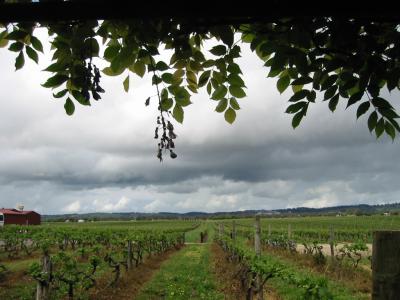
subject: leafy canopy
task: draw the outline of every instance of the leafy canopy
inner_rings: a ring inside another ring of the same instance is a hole
[[[145,100],[146,106],[155,98],[159,111],[155,133],[159,148],[158,155],[160,161],[166,149],[174,159],[175,135],[171,121],[183,122],[185,109],[191,103],[191,97],[203,88],[215,103],[217,112],[222,114],[229,124],[235,121],[242,98],[246,97],[246,87],[240,66],[237,61],[241,54],[241,45],[246,42],[264,65],[267,76],[277,78],[276,87],[281,94],[288,89],[292,91],[286,112],[293,115],[292,125],[295,129],[307,114],[308,107],[314,104],[319,94],[331,111],[335,111],[339,101],[347,101],[347,107],[357,105],[356,118],[366,115],[368,129],[378,137],[385,133],[393,139],[400,130],[397,120],[399,116],[392,105],[382,94],[384,88],[390,92],[400,88],[400,35],[398,23],[389,21],[373,21],[363,18],[321,17],[292,17],[263,22],[249,18],[244,22],[221,23],[216,25],[179,18],[163,18],[99,21],[95,20],[44,22],[3,23],[0,32],[0,46],[16,53],[15,70],[22,69],[27,57],[37,63],[43,51],[42,42],[34,35],[37,28],[47,28],[50,38],[53,63],[44,70],[50,73],[48,80],[41,85],[54,91],[53,97],[63,99],[66,114],[73,115],[76,104],[90,105],[93,100],[99,100],[104,91],[100,85],[102,76],[123,76],[122,87],[128,92],[132,74],[142,77],[149,75],[158,94]],[[161,48],[170,49],[172,54],[169,60],[161,60],[158,53]],[[109,63],[101,72],[95,64],[101,58]],[[216,45],[209,49],[203,45],[210,39],[217,40]],[[104,45],[104,52],[100,52],[100,42]]]

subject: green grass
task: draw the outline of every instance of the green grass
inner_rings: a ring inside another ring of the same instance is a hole
[[[10,262],[8,262],[4,263],[8,271],[13,272],[17,271],[26,270],[29,268],[29,265],[40,260],[39,258],[27,258],[25,259],[17,260]]]
[[[145,286],[137,299],[140,300],[163,299],[179,300],[196,299],[208,299],[213,300],[224,299],[224,296],[216,290],[215,280],[214,276],[210,273],[210,244],[204,244],[202,245],[188,245],[177,253],[163,264],[151,281]]]
[[[33,300],[35,299],[36,287],[36,282],[32,280],[33,281],[27,282],[23,282],[19,283],[16,285],[11,289],[4,289],[0,288],[0,299],[8,299],[29,300]]]
[[[208,242],[211,242],[213,238],[213,233],[214,233],[211,222],[202,222],[196,229],[189,231],[185,233],[185,241],[189,243],[199,243],[200,241],[200,233],[203,232],[207,231],[208,233]]]

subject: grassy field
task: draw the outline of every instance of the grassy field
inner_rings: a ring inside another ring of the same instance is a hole
[[[221,284],[212,269],[215,264],[211,249],[215,249],[214,238],[219,237],[218,226],[221,222],[225,224],[225,238],[230,239],[233,220],[221,220],[199,221],[191,221],[169,220],[162,221],[91,222],[87,223],[48,223],[32,228],[38,242],[42,239],[48,239],[52,242],[51,255],[55,255],[61,251],[73,256],[78,266],[88,264],[89,258],[94,255],[98,246],[102,249],[98,255],[100,262],[96,275],[99,282],[108,286],[114,275],[114,269],[104,262],[103,257],[106,253],[113,255],[116,262],[120,264],[122,279],[116,284],[116,289],[129,289],[129,284],[135,285],[130,288],[139,294],[133,299],[224,299],[224,294],[221,290]],[[264,247],[263,256],[270,266],[274,266],[293,277],[316,281],[321,280],[327,282],[327,288],[335,299],[369,299],[371,291],[371,278],[370,261],[365,258],[361,260],[360,267],[354,268],[345,263],[341,264],[333,263],[327,254],[325,262],[317,264],[313,256],[290,252],[285,249]],[[299,243],[310,232],[314,238],[328,234],[330,225],[345,238],[350,239],[356,236],[370,236],[374,230],[392,229],[400,229],[400,216],[347,216],[345,217],[307,217],[277,218],[263,217],[261,221],[263,238],[270,228],[273,233],[287,238],[289,224],[291,228],[292,238]],[[36,282],[28,273],[29,266],[34,262],[38,262],[41,256],[41,251],[38,247],[29,255],[22,250],[15,256],[9,257],[4,247],[0,247],[0,263],[6,267],[7,271],[0,280],[0,299],[20,299],[25,300],[34,299]],[[146,281],[137,276],[126,272],[123,263],[126,258],[126,242],[127,238],[143,240],[143,270],[147,270]],[[266,289],[272,289],[275,296],[282,300],[293,300],[302,297],[304,290],[294,281],[290,282],[284,277],[275,276],[267,282]],[[242,243],[246,253],[254,253],[254,219],[236,219],[237,243]],[[160,244],[155,244],[150,248],[146,248],[148,244],[159,239],[166,243],[175,239],[184,231],[186,246],[170,247],[166,256],[158,248]],[[78,241],[76,248],[60,249],[60,242],[65,234]],[[220,262],[231,264],[233,277],[238,272],[240,264],[234,260],[229,263],[227,259],[219,257]],[[11,226],[7,231],[0,232],[0,239],[13,239]],[[105,290],[110,299],[125,299],[112,294],[112,286]],[[91,294],[100,295],[98,290],[106,287],[98,285],[91,288]],[[207,233],[207,243],[200,244],[200,233]],[[80,252],[84,247],[89,255],[83,259]],[[86,292],[78,296],[92,300]],[[65,298],[65,294],[54,294],[57,299]],[[321,245],[327,242],[321,238]],[[169,239],[165,234],[172,234]],[[158,263],[152,262],[153,257]]]
[[[137,299],[139,300],[162,299],[180,300],[195,299],[205,299],[216,300],[225,298],[216,289],[215,279],[210,272],[210,255],[209,244],[202,244],[196,245],[192,244],[186,246],[162,265],[160,269],[154,277],[144,288],[142,292]]]

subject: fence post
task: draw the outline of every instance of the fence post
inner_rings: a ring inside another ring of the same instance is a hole
[[[222,225],[223,224],[219,223],[219,237],[220,241],[222,238]]]
[[[47,300],[49,295],[49,285],[52,269],[50,257],[48,253],[45,253],[41,260],[42,267],[42,271],[48,274],[48,280],[47,280],[43,282],[39,282],[37,283],[36,296],[36,300]]]
[[[288,224],[288,239],[291,239],[291,224]]]
[[[131,270],[132,268],[132,241],[130,240],[128,240],[127,247],[127,266],[128,270]]]
[[[255,250],[256,255],[259,259],[261,256],[261,230],[260,219],[260,215],[256,215],[255,228],[255,238],[254,236]],[[262,277],[258,274],[257,273],[256,282],[257,294],[257,298],[258,300],[262,300],[264,299],[263,294]]]
[[[268,224],[268,237],[272,236],[271,235],[271,224]]]
[[[400,231],[375,231],[373,235],[372,264],[372,279],[373,283],[372,300],[393,300],[398,299],[400,292]]]
[[[334,232],[332,224],[330,227],[330,235],[329,242],[330,246],[331,258],[334,259]]]

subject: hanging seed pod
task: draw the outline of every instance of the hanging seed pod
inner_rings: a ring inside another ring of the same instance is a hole
[[[171,150],[170,151],[170,156],[173,160],[174,159],[177,157],[177,154]]]

